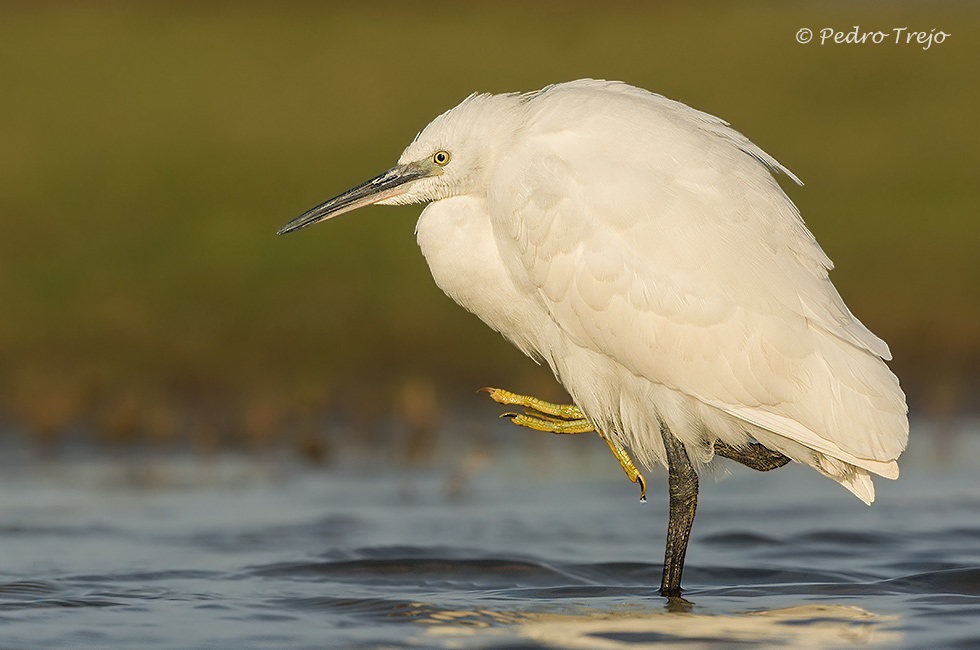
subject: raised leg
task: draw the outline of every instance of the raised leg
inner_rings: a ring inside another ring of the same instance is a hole
[[[698,477],[684,446],[670,431],[665,424],[661,422],[661,434],[664,442],[668,463],[669,501],[669,516],[663,573],[660,594],[668,598],[679,598],[681,593],[681,577],[688,543],[697,505]]]
[[[641,492],[640,501],[646,501],[645,493],[646,487],[645,480],[624,448],[611,440],[601,431],[597,430],[576,405],[563,405],[546,402],[537,398],[520,395],[500,389],[484,388],[496,402],[507,405],[523,406],[526,410],[523,414],[507,413],[501,417],[510,417],[515,424],[537,430],[559,434],[575,434],[595,431],[606,442],[630,480],[638,484]]]

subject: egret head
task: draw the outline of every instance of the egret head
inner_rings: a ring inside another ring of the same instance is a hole
[[[520,120],[521,97],[517,95],[471,95],[459,105],[434,119],[403,152],[396,166],[374,178],[304,213],[279,230],[280,235],[370,204],[396,205],[434,201],[464,194],[485,194],[487,185],[487,171],[515,132]]]

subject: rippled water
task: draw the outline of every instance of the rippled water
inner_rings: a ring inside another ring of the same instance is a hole
[[[483,465],[443,458],[427,470],[398,470],[362,461],[328,469],[252,459],[138,458],[44,462],[7,456],[0,484],[0,648],[509,648],[830,648],[860,645],[908,648],[980,648],[980,475],[975,469],[980,435],[966,435],[954,442],[948,463],[936,463],[927,435],[914,440],[898,482],[878,481],[878,502],[869,509],[836,485],[800,467],[761,475],[737,467],[725,481],[705,480],[684,578],[689,607],[669,612],[657,594],[666,520],[665,478],[651,475],[650,501],[643,505],[602,445],[571,444],[559,438],[495,455]]]

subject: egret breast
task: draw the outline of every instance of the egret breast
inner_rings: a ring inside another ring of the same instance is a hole
[[[457,303],[480,318],[486,324],[503,335],[524,353],[538,361],[551,356],[541,349],[542,330],[551,321],[540,302],[516,285],[502,261],[495,242],[485,199],[467,196],[458,196],[431,203],[421,214],[416,227],[417,241],[438,287]]]

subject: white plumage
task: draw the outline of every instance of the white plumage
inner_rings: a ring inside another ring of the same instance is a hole
[[[621,83],[581,80],[522,95],[474,95],[433,121],[404,152],[399,162],[405,166],[445,150],[452,158],[440,172],[413,182],[383,203],[431,202],[417,222],[418,242],[439,287],[530,356],[547,363],[588,418],[608,436],[626,446],[645,464],[665,463],[660,420],[683,442],[691,459],[711,461],[714,439],[739,447],[753,439],[840,482],[868,504],[875,494],[868,472],[895,479],[909,432],[904,394],[883,359],[890,359],[889,348],[850,313],[827,276],[832,265],[771,173],[791,173],[723,121],[663,97]]]
[[[689,459],[710,463],[717,440],[740,449],[754,441],[834,478],[868,504],[875,498],[869,472],[894,479],[909,434],[904,393],[883,360],[890,358],[889,348],[850,313],[829,279],[830,262],[772,175],[781,172],[798,182],[795,176],[723,121],[655,94],[617,82],[581,80],[527,94],[473,95],[426,126],[389,171],[301,215],[279,232],[288,232],[368,204],[430,202],[417,222],[418,242],[439,287],[530,356],[549,365],[589,420],[615,444],[628,447],[642,463],[690,467]],[[671,494],[671,519],[688,532],[669,533],[663,594],[676,594],[694,506]],[[665,448],[661,421],[683,443],[687,458]],[[677,476],[677,485],[696,491],[696,479]]]

